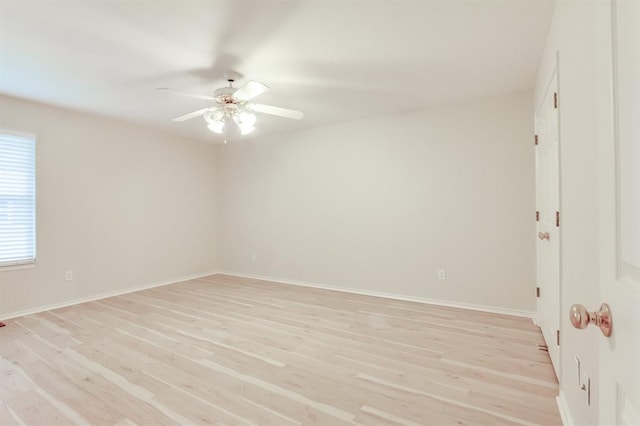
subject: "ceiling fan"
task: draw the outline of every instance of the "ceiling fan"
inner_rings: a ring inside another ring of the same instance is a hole
[[[172,119],[177,122],[185,121],[202,115],[209,129],[221,135],[229,122],[234,122],[242,135],[250,133],[255,129],[256,116],[252,112],[275,115],[281,117],[299,120],[305,115],[299,111],[268,105],[254,103],[249,101],[269,90],[268,86],[256,81],[249,81],[238,89],[232,86],[240,76],[237,72],[230,72],[225,76],[229,86],[214,90],[213,96],[190,93],[167,88],[157,88],[163,90],[185,96],[206,100],[215,101],[213,106],[188,113]]]

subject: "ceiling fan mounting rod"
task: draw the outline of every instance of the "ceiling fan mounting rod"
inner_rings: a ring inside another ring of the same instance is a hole
[[[233,71],[229,71],[224,74],[225,78],[229,84],[229,88],[232,88],[233,83],[239,79],[241,75],[237,72]]]

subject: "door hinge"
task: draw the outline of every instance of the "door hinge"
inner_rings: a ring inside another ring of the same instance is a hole
[[[540,287],[536,287],[536,297],[539,298],[540,296]]]
[[[538,135],[534,135],[534,141],[535,145],[538,145],[539,141],[538,140]]]
[[[538,211],[536,211],[536,221],[539,221],[540,212]]]
[[[554,99],[553,103],[554,109],[557,109],[558,107],[558,97],[557,92],[554,92]]]
[[[560,330],[556,330],[556,338],[557,338],[556,340],[557,346],[560,346]]]
[[[558,211],[556,211],[556,227],[559,227],[560,225],[560,216]]]

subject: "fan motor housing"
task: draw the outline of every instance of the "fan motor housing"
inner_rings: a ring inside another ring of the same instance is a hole
[[[231,87],[225,87],[214,90],[214,96],[217,102],[224,104],[237,103],[237,101],[232,97],[233,93],[238,89]]]

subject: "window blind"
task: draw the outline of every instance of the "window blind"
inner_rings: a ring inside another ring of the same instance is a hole
[[[35,207],[35,138],[0,133],[0,267],[35,262],[36,250]]]

